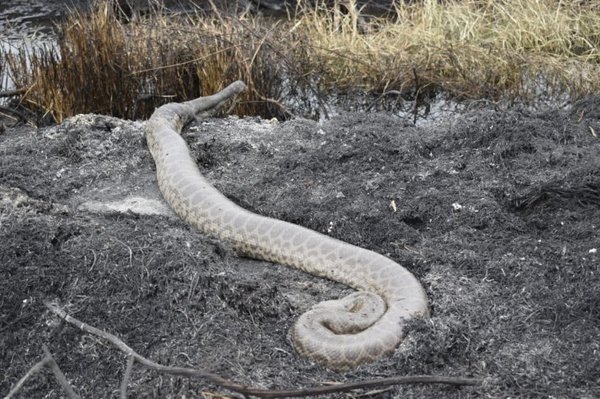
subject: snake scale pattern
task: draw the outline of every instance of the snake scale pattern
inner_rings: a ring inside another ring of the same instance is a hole
[[[158,184],[163,196],[172,208],[183,220],[204,232],[228,241],[234,248],[248,256],[297,268],[311,274],[340,282],[359,291],[341,299],[326,301],[316,305],[297,320],[289,333],[292,344],[298,353],[327,368],[339,371],[351,370],[361,364],[373,362],[384,355],[393,352],[402,340],[405,321],[417,317],[427,317],[429,313],[428,299],[421,285],[409,271],[393,261],[375,252],[349,244],[297,225],[251,213],[235,204],[214,188],[200,173],[180,133],[182,128],[203,111],[214,109],[246,87],[239,80],[217,94],[181,103],[166,104],[156,110],[146,125],[146,141],[155,161]]]

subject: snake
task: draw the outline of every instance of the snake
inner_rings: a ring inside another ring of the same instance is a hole
[[[424,288],[413,274],[396,262],[376,252],[356,246],[298,225],[253,213],[237,205],[216,189],[200,172],[181,134],[182,128],[205,113],[218,108],[229,99],[245,89],[245,84],[238,80],[216,94],[182,102],[168,103],[157,108],[146,123],[145,130],[146,142],[155,163],[158,186],[165,200],[182,220],[203,232],[227,242],[237,251],[245,256],[288,266],[347,285],[357,291],[345,297],[318,303],[300,316],[291,328],[288,336],[296,352],[316,364],[335,371],[350,371],[363,364],[371,363],[394,351],[405,337],[407,320],[429,317],[429,303]]]

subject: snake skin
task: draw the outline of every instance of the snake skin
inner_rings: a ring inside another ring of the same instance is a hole
[[[359,291],[342,299],[323,302],[301,315],[290,331],[292,344],[298,353],[327,368],[339,371],[351,370],[361,364],[372,362],[396,349],[403,337],[403,327],[406,320],[417,317],[425,317],[429,315],[428,299],[421,285],[411,273],[395,262],[377,253],[338,240],[297,225],[251,213],[235,204],[214,188],[200,173],[183,139],[179,133],[184,125],[194,118],[200,108],[222,103],[226,97],[220,93],[188,102],[168,104],[157,109],[146,125],[146,141],[155,161],[158,184],[163,196],[172,208],[183,220],[204,232],[228,241],[235,248],[248,256],[297,268],[311,274],[340,282]],[[240,81],[225,90],[241,90]],[[200,107],[196,102],[204,100]]]

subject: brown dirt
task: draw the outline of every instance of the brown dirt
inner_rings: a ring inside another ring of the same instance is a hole
[[[477,387],[402,386],[367,396],[374,398],[567,397],[591,398],[600,396],[600,145],[600,98],[590,98],[565,111],[534,112],[516,108],[501,110],[486,108],[461,112],[438,122],[414,126],[387,113],[346,113],[322,123],[299,119],[283,123],[234,118],[206,120],[184,135],[204,173],[230,198],[255,212],[297,223],[387,255],[405,265],[422,281],[432,302],[432,318],[412,323],[407,339],[392,356],[348,374],[325,371],[296,355],[285,337],[295,318],[313,303],[348,292],[344,287],[277,265],[238,257],[228,246],[189,228],[162,207],[153,174],[153,164],[141,133],[141,123],[96,116],[77,117],[57,126],[36,130],[24,128],[9,129],[0,138],[0,394],[4,394],[41,356],[41,344],[47,344],[72,384],[83,397],[116,397],[125,362],[123,354],[96,338],[58,321],[41,303],[52,300],[77,318],[117,335],[142,354],[160,363],[210,369],[238,382],[265,387],[289,387],[394,375],[426,374],[470,376],[485,380]],[[200,397],[223,390],[208,383],[165,376],[136,367],[130,387],[131,397]],[[59,388],[48,373],[42,373],[27,384],[20,397],[60,397]],[[140,205],[123,213],[123,203]]]

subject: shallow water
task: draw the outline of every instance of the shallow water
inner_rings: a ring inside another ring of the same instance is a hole
[[[94,0],[0,0],[0,40],[9,37],[17,38],[23,35],[34,34],[32,33],[51,35],[55,24],[65,18],[72,10],[89,8],[94,4]],[[161,0],[160,4],[168,9],[173,10],[205,8],[208,2],[183,0]],[[212,0],[219,6],[231,6],[235,4],[243,4],[243,0]],[[130,0],[134,7],[142,10],[148,7],[147,0]]]
[[[29,49],[53,43],[53,34],[55,25],[65,18],[73,10],[83,8],[91,4],[92,0],[57,0],[53,1],[43,0],[0,0],[0,50],[4,53],[15,52],[24,49]],[[14,88],[14,84],[5,71],[0,70],[0,90]]]
[[[53,1],[41,0],[2,0],[0,3],[0,35],[3,39],[12,38],[16,38],[35,33],[42,34],[51,34],[54,24],[64,18],[71,10],[87,6],[92,2],[88,0],[57,0]]]

